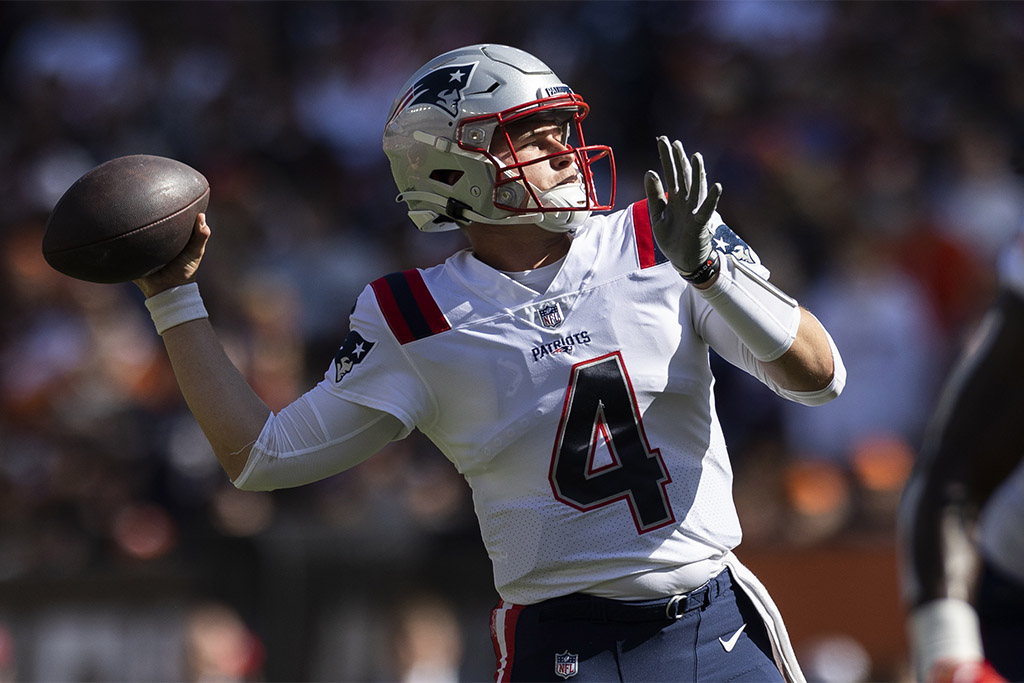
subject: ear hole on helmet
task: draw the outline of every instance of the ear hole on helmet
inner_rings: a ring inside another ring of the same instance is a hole
[[[452,186],[464,175],[464,172],[460,170],[448,169],[436,169],[429,175],[430,179],[436,181]]]

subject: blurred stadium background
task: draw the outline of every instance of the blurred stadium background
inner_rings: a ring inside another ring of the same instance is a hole
[[[178,158],[207,174],[213,189],[209,215],[214,237],[200,279],[213,322],[233,357],[268,403],[278,408],[321,377],[345,334],[349,307],[365,282],[397,269],[435,264],[461,245],[459,235],[418,235],[400,207],[379,142],[382,124],[397,88],[426,58],[464,44],[505,41],[537,54],[592,104],[587,140],[612,145],[618,161],[619,207],[643,197],[641,173],[657,163],[654,136],[665,133],[704,153],[711,176],[724,184],[723,215],[775,271],[774,279],[824,319],[844,355],[851,378],[843,398],[821,409],[790,407],[719,362],[718,398],[735,465],[745,539],[738,552],[776,595],[812,681],[905,680],[909,677],[893,545],[894,508],[940,379],[992,290],[994,252],[1020,226],[1024,192],[1016,167],[1024,129],[1024,4],[972,2],[735,2],[5,2],[0,5],[0,469],[0,681],[290,681],[489,680],[493,672],[487,613],[496,600],[465,485],[433,447],[415,436],[343,475],[299,490],[239,493],[226,481],[179,394],[135,288],[74,282],[48,269],[38,250],[48,211],[81,173],[114,156],[145,152]]]

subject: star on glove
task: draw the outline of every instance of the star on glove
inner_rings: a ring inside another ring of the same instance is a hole
[[[662,251],[685,279],[696,286],[709,281],[719,272],[719,256],[712,244],[713,226],[711,221],[722,193],[722,186],[718,183],[708,187],[702,155],[696,152],[689,160],[679,140],[670,143],[666,136],[660,136],[657,141],[665,181],[653,170],[646,171],[644,180],[649,212],[655,238]]]

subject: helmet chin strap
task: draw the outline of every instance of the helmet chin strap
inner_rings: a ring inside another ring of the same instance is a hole
[[[557,186],[549,190],[537,193],[538,198],[544,208],[565,208],[565,211],[547,212],[541,212],[541,220],[536,223],[544,229],[553,232],[573,232],[585,222],[590,215],[590,211],[579,207],[587,207],[587,195],[582,183],[576,183]]]
[[[582,174],[576,169],[577,183],[558,185],[546,191],[542,190],[523,176],[523,180],[517,183],[520,187],[528,186],[543,208],[565,208],[565,211],[549,211],[526,213],[513,217],[508,217],[496,221],[484,220],[479,222],[494,224],[524,224],[533,223],[546,230],[557,233],[573,233],[591,216],[591,211],[584,208],[588,205],[588,197]],[[499,160],[499,168],[504,167]]]
[[[546,208],[565,208],[565,211],[550,211],[515,214],[496,219],[488,218],[468,208],[463,209],[461,216],[463,220],[495,225],[512,224],[535,224],[548,231],[559,233],[572,233],[586,221],[592,212],[578,207],[585,207],[587,203],[586,192],[581,182],[557,186],[542,193],[535,185],[530,184],[542,206]],[[417,227],[426,232],[447,231],[458,227],[455,221],[436,221],[444,212],[427,209],[407,212]],[[396,201],[414,200],[434,204],[442,207],[447,205],[448,199],[436,193],[420,191],[407,191],[398,195]]]

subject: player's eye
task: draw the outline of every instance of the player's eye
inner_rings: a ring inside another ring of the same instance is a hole
[[[564,144],[565,138],[564,134],[559,126],[551,125],[546,125],[536,129],[524,135],[520,144],[523,146],[537,146],[545,142],[550,138],[553,137]]]

